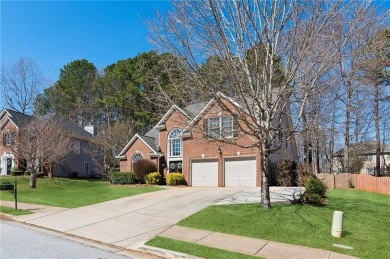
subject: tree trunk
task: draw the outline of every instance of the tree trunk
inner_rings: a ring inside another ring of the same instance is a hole
[[[269,188],[269,183],[268,179],[270,166],[269,168],[269,151],[265,143],[261,144],[260,151],[261,157],[260,161],[261,181],[261,207],[265,209],[270,209],[271,207],[270,197]]]
[[[345,127],[345,131],[344,156],[344,161],[343,172],[345,173],[349,173],[349,149],[350,141],[349,137],[350,131],[350,125],[351,107],[352,91],[351,86],[351,82],[347,80],[346,85],[346,90],[347,94],[346,99],[346,112]]]
[[[30,188],[31,188],[35,189],[36,187],[37,178],[37,174],[34,170],[30,170]]]
[[[374,106],[374,115],[375,125],[376,145],[376,163],[375,176],[378,176],[380,173],[381,166],[380,165],[380,155],[381,151],[380,144],[381,144],[380,137],[379,117],[379,87],[377,84],[373,87],[375,87]]]

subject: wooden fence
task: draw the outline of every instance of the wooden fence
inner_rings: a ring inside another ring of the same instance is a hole
[[[328,188],[332,189],[337,188],[335,189],[351,188],[353,185],[355,189],[366,191],[390,195],[390,177],[375,177],[370,175],[364,174],[348,174],[350,173],[332,175],[332,174],[321,173],[316,176],[320,179],[326,184]]]

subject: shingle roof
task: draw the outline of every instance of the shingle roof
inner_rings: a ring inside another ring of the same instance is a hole
[[[15,125],[20,128],[20,127],[24,127],[31,121],[32,117],[32,116],[21,113],[13,110],[8,109],[4,109],[10,114],[10,118]]]
[[[74,137],[87,138],[93,138],[93,135],[88,132],[74,122],[68,118],[64,116],[57,115],[52,113],[53,114],[48,114],[43,117],[47,118],[51,118],[54,117],[60,124],[63,129],[69,134]],[[14,122],[17,127],[24,127],[35,117],[28,115],[12,110],[8,109],[4,109],[10,114],[10,119]]]
[[[140,138],[148,145],[153,149],[153,151],[157,152],[156,139],[151,137],[143,136],[139,135]]]
[[[187,106],[184,109],[188,114],[191,118],[193,118],[198,114],[199,114],[202,109],[210,102],[208,101],[204,101],[202,102],[194,103]]]
[[[350,145],[350,152],[354,153],[357,155],[375,155],[376,151],[376,144],[372,142],[364,142],[360,143],[354,143]],[[381,154],[386,153],[390,153],[390,146],[385,146],[383,150],[383,146],[381,146]],[[344,152],[344,148],[342,148],[333,154],[335,155],[333,156],[342,156]]]

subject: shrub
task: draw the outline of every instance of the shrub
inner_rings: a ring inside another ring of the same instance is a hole
[[[184,178],[183,174],[179,173],[169,173],[166,178],[166,184],[169,185],[175,185],[173,186],[180,185],[185,185],[186,183],[185,179]]]
[[[325,201],[327,188],[325,184],[319,179],[315,177],[311,177],[306,180],[304,187],[305,186],[306,190],[302,197],[304,203],[316,205],[323,205]]]
[[[120,172],[120,168],[112,168],[111,170],[111,174],[113,172]]]
[[[30,171],[28,170],[27,169],[24,173],[25,176],[30,176]]]
[[[132,172],[113,172],[111,173],[110,174],[110,183],[115,184],[132,184],[135,182],[134,179],[134,173]]]
[[[293,180],[294,180],[293,174],[295,170],[296,164],[296,163],[290,160],[284,160],[282,159],[277,162],[276,167],[276,182],[278,186],[286,186],[284,187],[296,185],[295,184]]]
[[[140,183],[144,183],[145,181],[145,176],[150,173],[158,171],[157,170],[156,164],[152,161],[148,159],[141,159],[136,161],[133,164],[133,169],[134,175],[136,182]]]
[[[162,179],[161,174],[158,172],[152,172],[154,173],[150,173],[145,176],[145,182],[148,184],[160,184]]]
[[[24,170],[12,169],[11,171],[11,175],[14,176],[19,176],[24,175]]]

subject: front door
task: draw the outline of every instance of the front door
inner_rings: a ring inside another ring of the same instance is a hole
[[[7,169],[6,174],[9,175],[11,174],[12,164],[12,159],[11,158],[7,158]]]

